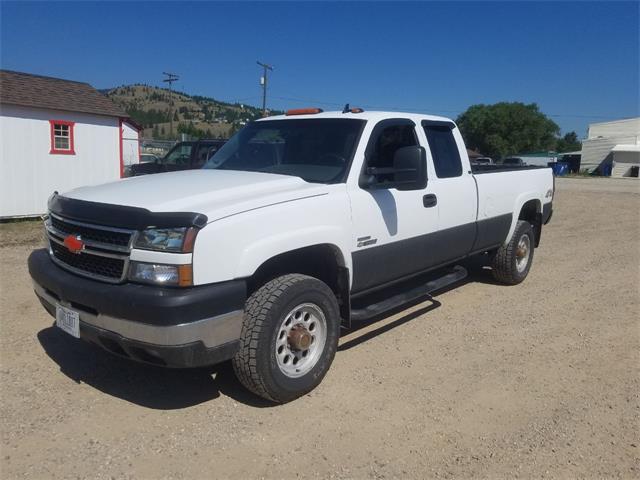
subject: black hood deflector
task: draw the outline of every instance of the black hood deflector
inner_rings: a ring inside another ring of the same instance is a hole
[[[55,192],[50,198],[48,202],[49,211],[60,216],[81,222],[112,227],[136,230],[155,227],[160,228],[195,227],[202,228],[207,224],[208,218],[204,214],[192,212],[152,212],[144,208],[93,202],[64,197]]]

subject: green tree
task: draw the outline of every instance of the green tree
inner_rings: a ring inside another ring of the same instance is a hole
[[[582,146],[580,141],[575,131],[571,131],[564,135],[564,137],[558,139],[556,145],[556,151],[559,153],[575,151],[581,150]]]
[[[526,104],[518,102],[502,102],[491,105],[480,104],[471,106],[457,118],[457,123],[461,131],[467,147],[471,149],[477,149],[484,154],[497,159],[510,155],[521,153],[553,149],[556,145],[559,126],[540,111],[536,103]]]

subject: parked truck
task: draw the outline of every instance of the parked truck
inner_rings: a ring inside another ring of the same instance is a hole
[[[498,165],[471,166],[458,127],[448,118],[345,108],[343,112],[323,112],[319,109],[291,110],[285,115],[261,119],[246,126],[208,160],[203,169],[137,177],[52,195],[45,225],[49,247],[32,252],[28,264],[37,297],[62,330],[120,356],[164,367],[197,367],[231,360],[239,381],[251,391],[274,402],[287,402],[308,392],[320,383],[334,359],[342,326],[386,313],[462,279],[467,271],[458,264],[472,255],[485,254],[490,259],[494,278],[507,285],[519,284],[528,276],[543,227],[551,218],[554,181],[550,168],[511,168]]]
[[[213,140],[202,139],[198,140],[178,142],[164,157],[157,157],[151,161],[141,161],[130,166],[126,176],[136,176],[159,173],[202,168],[206,161],[227,141],[222,139]]]

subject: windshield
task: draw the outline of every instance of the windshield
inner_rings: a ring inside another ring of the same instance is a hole
[[[191,152],[193,146],[193,142],[181,142],[176,145],[167,155],[160,160],[162,164],[173,165],[188,165],[190,160]]]
[[[249,171],[298,176],[308,182],[317,183],[335,183],[344,181],[365,121],[350,119],[291,119],[254,122],[248,125],[234,136],[217,152],[207,162],[203,168],[214,169]]]

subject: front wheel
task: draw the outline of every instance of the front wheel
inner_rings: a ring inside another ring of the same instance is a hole
[[[240,341],[240,347],[233,359],[233,367],[237,377],[246,388],[262,397],[275,402],[283,403],[299,397],[310,391],[320,383],[329,369],[335,355],[339,338],[340,318],[336,297],[326,284],[315,278],[299,274],[290,274],[273,279],[254,292],[246,302],[244,323]]]
[[[518,220],[515,230],[509,242],[498,249],[492,261],[492,272],[495,279],[503,283],[510,285],[515,285],[520,283],[527,277],[533,260],[535,241],[533,227],[528,221]]]

